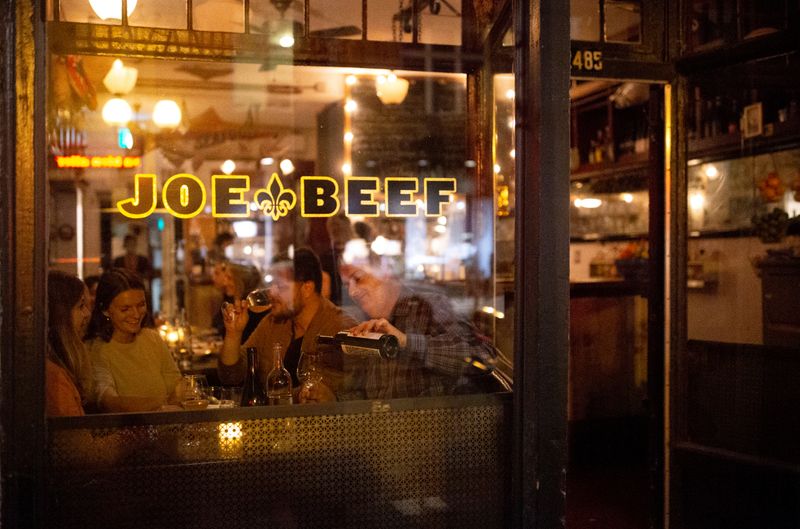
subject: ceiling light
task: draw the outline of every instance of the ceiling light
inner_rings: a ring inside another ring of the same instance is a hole
[[[357,82],[357,77],[354,75],[349,75],[345,78],[345,82],[347,86],[354,86]]]
[[[291,160],[287,158],[282,160],[279,164],[280,169],[284,175],[289,175],[295,171],[295,166]]]
[[[165,99],[157,102],[154,107],[152,119],[157,126],[163,129],[170,129],[175,128],[181,123],[182,113],[178,104],[174,100]]]
[[[118,98],[111,98],[104,104],[102,111],[102,120],[109,125],[120,127],[124,127],[132,119],[133,113],[131,107],[124,99]]]
[[[110,93],[117,95],[123,95],[129,93],[134,87],[136,83],[138,75],[138,71],[136,68],[124,66],[123,62],[119,59],[116,59],[103,79],[103,84]]]
[[[274,163],[274,159],[271,157],[265,157],[260,160],[260,164],[263,166],[268,166],[273,164]]]
[[[102,20],[107,20],[111,19],[116,20],[121,20],[122,6],[122,0],[89,0],[90,6],[97,16]],[[131,16],[137,4],[137,0],[127,0],[127,16]]]
[[[383,104],[389,105],[392,104],[399,104],[403,102],[408,92],[409,84],[408,80],[398,78],[393,72],[386,76],[378,76],[376,80],[376,94]]]
[[[230,159],[226,159],[221,165],[221,168],[222,172],[228,175],[232,174],[235,170],[236,169],[236,165],[234,161]]]
[[[634,199],[633,195],[630,193],[621,193],[621,198],[624,202],[628,203],[632,203]]]

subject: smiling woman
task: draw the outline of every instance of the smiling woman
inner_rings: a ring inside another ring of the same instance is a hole
[[[118,412],[154,410],[169,402],[174,404],[178,399],[180,373],[166,347],[155,330],[142,327],[151,323],[145,299],[145,288],[140,278],[126,269],[113,269],[102,276],[98,285],[96,302],[92,319],[90,348],[99,406],[102,411]]]

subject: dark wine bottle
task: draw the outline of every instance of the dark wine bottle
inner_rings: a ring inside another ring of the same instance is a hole
[[[378,357],[386,359],[391,359],[397,356],[399,348],[399,341],[394,335],[375,333],[370,333],[360,336],[355,336],[346,332],[340,332],[333,336],[318,335],[317,340],[317,345],[339,346],[344,354],[366,357]]]
[[[263,387],[258,378],[258,360],[257,349],[254,347],[247,347],[247,370],[245,382],[243,388],[241,406],[244,407],[267,405],[267,400]]]

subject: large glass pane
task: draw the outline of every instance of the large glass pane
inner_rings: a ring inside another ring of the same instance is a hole
[[[493,372],[497,354],[492,337],[504,336],[503,348],[511,348],[511,333],[498,333],[495,324],[506,318],[503,298],[484,297],[482,285],[493,277],[493,236],[489,233],[476,240],[476,229],[497,215],[505,227],[495,259],[506,278],[513,277],[513,214],[512,89],[502,90],[503,135],[497,160],[498,200],[484,204],[476,195],[465,148],[465,80],[464,75],[280,65],[266,70],[261,64],[184,62],[144,59],[118,61],[103,57],[51,57],[54,84],[49,117],[52,201],[62,205],[54,219],[54,232],[63,234],[51,246],[52,266],[87,277],[128,266],[143,278],[148,304],[181,371],[204,374],[213,384],[241,385],[242,377],[215,366],[238,359],[238,341],[229,358],[218,334],[233,332],[220,318],[221,297],[240,299],[255,288],[278,280],[278,262],[308,247],[322,264],[319,303],[346,311],[313,332],[330,335],[363,322],[380,333],[394,333],[408,358],[387,372],[373,360],[338,359],[340,377],[329,380],[336,398],[386,398],[451,394],[496,389]],[[94,110],[63,77],[77,71],[100,92]],[[102,79],[119,77],[114,89],[101,90]],[[265,374],[271,352],[259,341]],[[315,336],[302,341],[302,348],[313,347]],[[297,358],[286,360],[291,370],[297,369]],[[103,312],[95,312],[97,326],[103,324]]]

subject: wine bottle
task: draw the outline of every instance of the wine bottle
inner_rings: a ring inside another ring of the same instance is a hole
[[[254,347],[247,347],[247,370],[245,382],[243,388],[241,406],[243,407],[267,405],[267,400],[263,388],[258,379],[258,360],[257,349]]]
[[[397,356],[399,345],[398,339],[394,336],[389,334],[373,333],[367,333],[361,336],[355,336],[346,332],[340,332],[333,336],[318,335],[317,340],[317,345],[332,345],[341,347],[343,353],[351,355],[367,357],[377,357],[387,359],[391,359]]]
[[[283,364],[283,349],[281,343],[275,343],[273,347],[273,367],[267,377],[267,397],[270,405],[281,405],[292,404],[292,379],[290,374]]]

